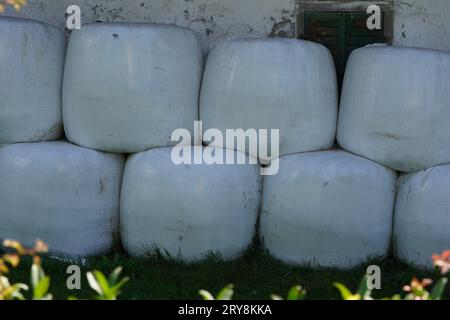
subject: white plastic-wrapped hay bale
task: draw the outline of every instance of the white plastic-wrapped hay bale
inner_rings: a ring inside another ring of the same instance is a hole
[[[62,134],[61,97],[62,78],[65,53],[65,40],[63,32],[57,28],[37,21],[5,17],[0,17],[0,144],[54,140],[60,138]]]
[[[320,44],[295,39],[240,39],[223,41],[214,48],[208,58],[203,79],[200,102],[200,118],[203,122],[204,129],[215,128],[222,130],[240,128],[245,129],[280,129],[280,155],[326,149],[333,145],[335,138],[337,115],[337,88],[334,64],[329,51]],[[254,152],[240,148],[236,148],[257,157]],[[212,146],[224,146],[220,141],[215,141]],[[260,159],[266,160],[274,157],[262,155]]]
[[[382,256],[386,254],[390,243],[395,192],[396,175],[393,171],[373,162],[342,151],[328,151],[322,152],[298,154],[281,157],[279,175],[264,177],[263,200],[260,230],[260,236],[264,246],[272,255],[287,263],[296,264],[345,268],[351,268],[371,257]]]
[[[121,195],[121,230],[122,242],[126,251],[133,256],[142,256],[153,252],[157,249],[164,255],[182,259],[187,262],[204,259],[208,253],[219,253],[223,259],[231,259],[236,257],[246,249],[254,236],[260,199],[261,176],[258,165],[209,165],[205,164],[191,165],[187,164],[175,165],[171,160],[171,148],[158,148],[131,156],[126,164]],[[234,151],[224,150],[224,155],[234,155]],[[198,151],[202,152],[202,147],[194,147]]]
[[[431,258],[433,254],[438,254],[450,248],[450,166],[447,165],[433,167],[427,170],[403,176],[399,180],[398,192],[396,203],[394,233],[394,247],[396,256],[405,261],[416,265],[422,267],[431,269],[433,267]]]
[[[338,141],[343,148],[383,164],[399,171],[408,172],[420,170],[436,165],[450,162],[450,92],[449,88],[450,78],[450,53],[423,49],[394,47],[367,47],[353,52],[348,63],[343,88],[339,118]]]
[[[79,145],[103,151],[131,153],[145,150],[153,147],[173,145],[170,139],[172,131],[178,128],[193,128],[193,123],[198,117],[198,99],[202,70],[202,59],[200,46],[193,32],[187,29],[168,25],[125,23],[84,24],[81,30],[72,32],[69,42],[64,79],[63,98],[63,116],[66,133],[69,140]]]
[[[27,245],[32,245],[37,238],[48,243],[53,253],[80,256],[88,256],[106,253],[111,249],[118,230],[119,198],[124,159],[122,155],[108,154],[79,147],[63,142],[44,142],[40,143],[6,145],[0,148],[0,239],[8,238],[18,240]]]

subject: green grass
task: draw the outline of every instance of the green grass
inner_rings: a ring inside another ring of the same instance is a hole
[[[368,265],[376,264],[380,266],[382,271],[382,290],[374,295],[379,298],[390,296],[401,292],[403,285],[408,284],[413,277],[423,278],[428,277],[435,278],[435,274],[426,273],[399,262],[391,258],[379,261],[370,261],[353,270],[345,271],[330,269],[315,269],[287,266],[269,256],[261,250],[255,247],[248,250],[240,259],[230,262],[223,262],[216,257],[211,257],[206,261],[192,265],[188,265],[175,261],[168,261],[159,257],[155,257],[143,260],[131,258],[123,254],[105,257],[88,259],[88,266],[82,268],[83,272],[94,269],[108,273],[118,266],[123,266],[123,274],[129,276],[130,280],[124,287],[121,299],[199,299],[198,289],[206,289],[215,294],[222,288],[231,283],[235,285],[235,299],[269,299],[272,293],[285,295],[290,287],[296,284],[301,284],[308,292],[307,299],[339,299],[339,294],[332,284],[336,281],[344,283],[353,290],[356,289]],[[85,299],[91,297],[93,293],[89,288],[84,273],[81,291],[69,291],[66,286],[67,275],[66,270],[68,263],[50,259],[43,259],[43,265],[46,273],[51,276],[51,291],[56,299],[65,299],[69,296],[75,296],[81,299]],[[29,283],[29,273],[30,261],[25,261],[11,276],[14,281]],[[448,289],[445,298],[450,299],[450,293]]]

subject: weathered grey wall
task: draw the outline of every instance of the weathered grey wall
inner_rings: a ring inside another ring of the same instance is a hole
[[[197,32],[202,42],[204,51],[207,52],[211,44],[218,40],[233,37],[252,37],[275,36],[294,37],[296,28],[296,16],[300,8],[306,8],[311,4],[323,4],[335,9],[340,8],[347,10],[354,8],[362,7],[371,3],[386,3],[394,9],[394,45],[426,47],[446,50],[450,50],[450,0],[393,0],[394,5],[391,0],[375,1],[327,0],[101,0],[29,0],[29,4],[18,14],[9,9],[8,14],[36,19],[64,27],[65,21],[65,9],[72,4],[77,4],[81,7],[83,16],[83,23],[98,21],[105,21],[153,22],[175,24],[188,27]]]
[[[441,49],[450,51],[450,0],[395,0],[394,39],[394,44],[404,46],[412,46]]]
[[[61,27],[65,26],[65,12],[67,7],[72,4],[78,4],[82,11],[82,23],[97,21],[109,22],[115,21],[168,23],[188,27],[196,31],[202,42],[204,50],[208,51],[209,45],[218,40],[233,37],[261,37],[271,35],[293,37],[295,33],[296,13],[295,15],[296,0],[161,0],[29,0],[29,4],[17,14],[9,9],[8,14],[41,20]]]

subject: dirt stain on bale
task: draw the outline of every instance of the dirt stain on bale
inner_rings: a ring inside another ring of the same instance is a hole
[[[400,135],[383,132],[372,132],[371,135],[383,138],[397,140],[408,140],[411,138],[407,137],[401,136]]]
[[[41,130],[35,133],[32,138],[32,141],[46,141],[55,140],[61,137],[62,133],[62,123],[58,122],[51,127],[47,130]]]
[[[101,180],[100,178],[99,183],[99,188],[98,193],[101,194],[105,191],[105,186],[102,178]]]

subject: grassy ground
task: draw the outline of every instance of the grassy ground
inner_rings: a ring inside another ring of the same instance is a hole
[[[174,261],[169,261],[156,257],[145,260],[134,259],[122,254],[115,256],[89,259],[84,271],[96,269],[109,273],[113,268],[121,265],[124,269],[124,274],[130,277],[130,281],[124,288],[121,299],[199,299],[198,293],[199,289],[206,289],[214,293],[232,282],[235,286],[235,299],[268,299],[272,293],[285,295],[289,288],[296,284],[300,284],[308,290],[308,299],[339,299],[339,294],[331,284],[336,281],[344,283],[352,289],[356,289],[368,265],[375,264],[380,265],[382,272],[382,285],[383,289],[374,295],[379,298],[392,295],[401,291],[402,286],[408,283],[415,276],[420,278],[427,277],[433,278],[434,274],[425,273],[390,258],[382,261],[371,261],[351,271],[341,271],[330,269],[312,270],[314,269],[287,266],[272,258],[257,248],[252,248],[241,258],[235,261],[225,263],[213,257],[204,262],[192,265],[187,265]],[[70,264],[48,259],[44,259],[43,265],[46,271],[52,278],[51,291],[57,299],[64,299],[71,295],[83,299],[91,297],[92,293],[83,275],[82,291],[69,291],[66,287],[66,268]],[[11,275],[14,281],[29,282],[29,263],[27,262]],[[446,299],[450,298],[450,290],[446,291]]]

